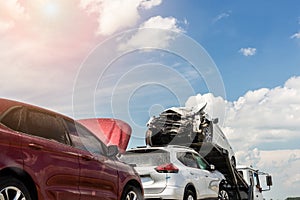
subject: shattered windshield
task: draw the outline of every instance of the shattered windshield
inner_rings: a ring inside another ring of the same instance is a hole
[[[138,167],[143,166],[143,167],[148,166],[157,166],[168,163],[170,162],[169,153],[165,151],[154,149],[156,150],[150,149],[152,150],[140,150],[127,152],[123,155],[121,156],[120,160],[128,164],[136,164]]]

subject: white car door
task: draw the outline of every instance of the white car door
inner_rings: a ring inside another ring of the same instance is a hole
[[[200,169],[198,170],[200,175],[204,177],[205,181],[205,190],[206,198],[217,197],[218,195],[220,179],[219,178],[215,176],[215,174],[210,171],[210,167],[208,163],[201,157],[199,155],[193,154],[193,156],[195,159]]]
[[[186,179],[193,183],[196,189],[197,193],[197,198],[205,198],[210,196],[207,193],[207,186],[206,175],[207,175],[204,170],[201,170],[192,152],[185,152],[178,156],[178,160],[183,163],[186,167]]]
[[[260,186],[259,175],[258,176],[257,172],[251,172],[249,173],[250,175],[250,179],[252,179],[251,182],[253,186],[253,199],[255,200],[259,200],[263,199],[262,190]]]

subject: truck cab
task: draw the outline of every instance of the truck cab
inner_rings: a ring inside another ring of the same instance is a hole
[[[266,191],[270,190],[270,186],[272,185],[272,177],[268,173],[262,172],[253,168],[254,167],[242,166],[237,166],[236,168],[239,173],[243,178],[245,180],[249,187],[249,199],[254,200],[264,200],[262,191]],[[262,178],[265,177],[265,184],[264,181],[260,178]],[[265,187],[267,186],[269,188],[263,189],[263,187]]]

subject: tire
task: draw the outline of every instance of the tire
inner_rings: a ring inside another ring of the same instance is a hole
[[[221,187],[219,191],[218,200],[230,200],[229,194],[226,189],[225,189]]]
[[[133,186],[129,186],[131,185],[127,186],[126,186],[122,195],[121,200],[143,200],[143,197],[141,193],[141,190]]]
[[[9,176],[7,177],[2,177],[0,183],[0,199],[9,200],[32,200],[32,199],[28,190],[24,184],[19,180],[13,177]]]
[[[196,194],[192,191],[188,189],[185,193],[184,196],[183,200],[196,200]]]

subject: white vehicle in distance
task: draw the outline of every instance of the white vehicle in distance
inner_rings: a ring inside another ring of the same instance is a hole
[[[219,171],[215,170],[213,165],[208,164],[206,160],[202,157],[194,150],[188,147],[174,145],[170,145],[165,147],[140,147],[128,150],[127,152],[120,157],[120,160],[133,166],[134,166],[141,178],[144,189],[145,199],[176,199],[180,200],[213,199],[229,199],[229,195],[223,186],[225,182],[225,177]]]
[[[264,191],[268,191],[271,189],[272,183],[272,176],[269,174],[265,172],[259,171],[258,169],[254,169],[251,165],[250,167],[246,166],[237,166],[238,173],[239,172],[242,176],[244,180],[245,180],[249,187],[248,199],[251,200],[262,200],[264,199],[263,194]],[[265,177],[265,181],[261,178]],[[268,186],[268,188],[265,188],[265,186]],[[264,186],[264,190],[263,188]]]

